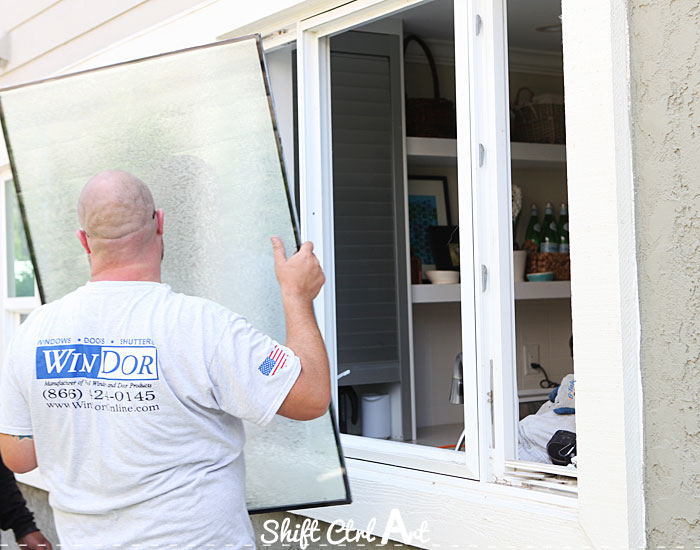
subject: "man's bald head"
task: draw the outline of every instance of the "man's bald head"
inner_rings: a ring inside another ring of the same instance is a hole
[[[145,183],[135,176],[127,172],[118,170],[107,170],[99,173],[87,182],[81,193],[78,205],[78,213],[81,226],[89,238],[111,240],[120,239],[139,232],[153,224],[155,209],[152,195]]]
[[[79,197],[78,212],[82,229],[77,231],[78,238],[88,254],[91,267],[92,280],[143,280],[160,281],[161,263],[163,256],[163,225],[164,215],[161,209],[155,210],[153,198],[146,184],[128,172],[111,170],[98,173],[86,184]]]

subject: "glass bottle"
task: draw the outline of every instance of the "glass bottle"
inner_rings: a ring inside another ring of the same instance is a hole
[[[531,206],[530,220],[526,229],[525,238],[526,243],[529,241],[533,242],[535,251],[538,250],[541,239],[541,225],[538,218],[537,207],[534,203]]]
[[[557,223],[554,216],[552,203],[546,203],[544,219],[542,225],[542,236],[540,244],[540,252],[557,252],[559,251]]]
[[[569,253],[570,248],[569,243],[569,232],[568,209],[566,204],[562,203],[561,205],[558,226],[558,234],[559,252],[565,253]]]

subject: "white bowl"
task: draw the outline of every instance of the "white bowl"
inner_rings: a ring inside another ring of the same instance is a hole
[[[454,284],[458,283],[459,279],[459,272],[450,270],[426,270],[426,275],[432,284]]]

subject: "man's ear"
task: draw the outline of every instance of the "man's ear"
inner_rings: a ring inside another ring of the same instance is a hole
[[[156,211],[157,227],[157,233],[158,235],[162,235],[164,231],[164,213],[163,209],[157,209]]]
[[[76,231],[76,234],[84,249],[86,250],[87,254],[91,254],[91,252],[87,239],[87,235],[85,231],[81,229],[80,229]]]

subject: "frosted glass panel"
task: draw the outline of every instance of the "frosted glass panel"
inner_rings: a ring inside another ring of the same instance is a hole
[[[162,278],[176,291],[212,299],[247,317],[255,326],[284,343],[285,327],[269,237],[279,234],[288,250],[296,250],[298,241],[282,164],[258,39],[246,38],[118,65],[0,91],[2,121],[23,212],[42,300],[49,303],[80,286],[89,278],[88,262],[74,233],[77,228],[76,202],[80,191],[89,178],[103,169],[124,169],[150,184],[157,206],[165,210],[165,254]],[[346,502],[350,497],[334,421],[328,414],[311,422],[297,422],[278,417],[264,430],[246,424],[247,499],[251,511]]]

